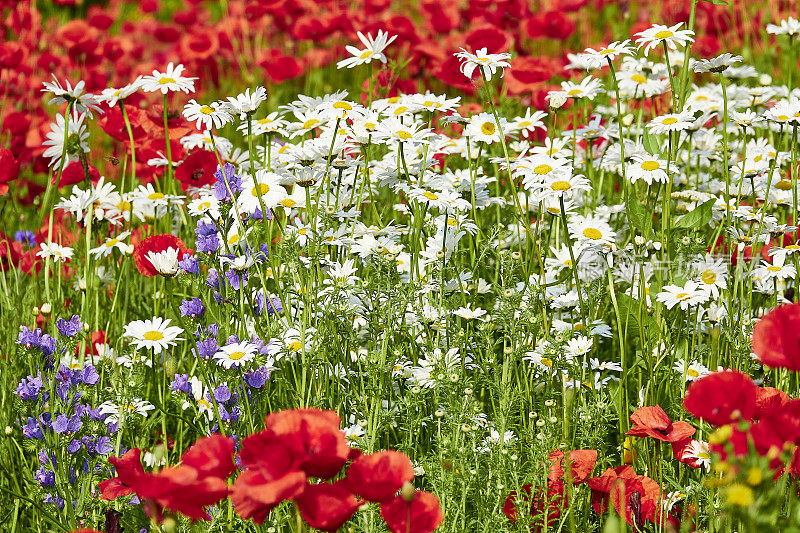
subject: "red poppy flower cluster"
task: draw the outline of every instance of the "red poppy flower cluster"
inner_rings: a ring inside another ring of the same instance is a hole
[[[752,350],[763,364],[772,368],[783,368],[794,371],[800,371],[800,302],[778,306],[757,322],[753,329],[752,340]]]
[[[0,1],[5,16],[0,22],[5,34],[14,37],[0,44],[0,93],[10,104],[0,111],[1,130],[10,134],[9,154],[0,154],[0,187],[17,176],[17,163],[46,174],[42,143],[48,131],[52,112],[45,107],[40,88],[52,73],[61,80],[80,72],[87,92],[98,93],[109,86],[118,87],[176,57],[199,79],[197,99],[219,80],[236,80],[244,71],[275,85],[302,76],[311,70],[329,66],[344,56],[344,45],[356,41],[356,31],[375,34],[379,28],[401,37],[398,52],[408,62],[401,80],[383,70],[375,72],[374,86],[392,96],[398,92],[440,88],[440,83],[470,92],[475,88],[460,72],[453,54],[462,45],[474,50],[486,47],[490,53],[514,49],[517,55],[504,82],[509,95],[531,95],[533,103],[541,102],[549,79],[563,73],[564,57],[540,55],[544,43],[571,40],[576,51],[605,38],[590,31],[576,33],[576,24],[586,10],[600,10],[609,0],[575,0],[550,3],[545,11],[532,9],[531,3],[523,0],[488,1],[428,0],[413,5],[419,16],[412,14],[407,2],[364,0],[343,3],[335,0],[230,0],[222,16],[217,16],[208,2],[192,1],[160,18],[161,1],[113,0],[84,7],[84,16],[60,24],[59,8],[74,16],[78,0],[61,0],[49,4],[47,13],[40,12],[37,3]],[[750,41],[759,41],[762,21],[752,19],[754,10],[735,5],[730,8],[706,2],[697,5],[698,44],[704,56],[716,55],[723,40],[735,46],[747,30]],[[153,133],[163,127],[161,109],[140,92],[130,97],[126,106],[135,143],[144,145],[136,158],[143,163],[163,148],[163,136]],[[684,0],[669,0],[641,6],[639,20],[660,20],[670,24],[689,20],[689,11]],[[124,145],[131,141],[117,109],[99,120],[104,131]],[[176,115],[169,128],[192,127]],[[177,142],[172,153],[176,161],[184,157]],[[781,18],[780,7],[773,7],[770,19]],[[200,166],[189,166],[185,177],[194,175]],[[143,178],[156,171],[142,164]]]
[[[695,416],[719,427],[727,426],[730,430],[729,437],[711,443],[711,449],[725,460],[732,454],[737,457],[746,456],[752,448],[761,456],[771,458],[770,468],[779,476],[785,466],[780,453],[788,449],[793,449],[789,472],[795,474],[800,473],[800,454],[795,446],[800,445],[800,399],[792,399],[785,392],[769,387],[758,387],[749,376],[738,371],[728,370],[711,374],[694,382],[687,392],[684,402],[685,409]]]
[[[138,447],[119,457],[110,458],[118,476],[100,484],[101,498],[109,500],[135,493],[143,501],[148,512],[159,517],[163,508],[174,511],[196,520],[209,518],[204,508],[217,503],[229,496],[238,514],[259,524],[263,523],[273,508],[285,501],[293,501],[302,517],[311,527],[324,531],[337,531],[365,501],[379,503],[381,515],[392,533],[426,533],[436,530],[444,519],[438,499],[433,494],[413,489],[414,470],[408,457],[400,452],[389,450],[363,456],[359,450],[350,448],[340,428],[340,419],[334,412],[308,408],[279,411],[266,416],[264,430],[243,439],[238,455],[242,470],[232,485],[228,486],[226,479],[235,471],[233,439],[216,434],[199,440],[183,454],[180,465],[149,474],[143,471]],[[331,482],[349,462],[346,475]]]
[[[597,451],[590,449],[571,450],[565,455],[561,450],[555,450],[550,453],[547,487],[538,490],[532,494],[533,484],[524,484],[522,488],[525,494],[521,498],[530,503],[530,515],[534,517],[533,526],[535,530],[542,530],[546,521],[548,527],[552,527],[558,520],[567,505],[567,500],[564,488],[565,483],[572,483],[575,487],[587,482],[597,460]],[[519,520],[517,499],[518,495],[517,491],[512,491],[508,496],[503,507],[504,514],[514,523]]]

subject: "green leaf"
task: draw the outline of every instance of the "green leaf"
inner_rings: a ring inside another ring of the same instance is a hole
[[[700,205],[696,206],[694,210],[688,213],[677,220],[674,226],[676,228],[698,228],[708,224],[712,217],[713,213],[713,206],[716,200],[717,199],[712,198]]]
[[[702,0],[700,1],[705,1],[715,5],[722,5],[726,6],[728,5],[728,1],[726,0]]]
[[[648,153],[652,155],[656,155],[660,153],[659,145],[656,139],[649,133],[649,130],[646,126],[643,130],[643,134],[642,141],[643,146]]]
[[[626,209],[630,218],[630,222],[632,226],[632,230],[635,228],[639,230],[642,236],[647,239],[651,237],[652,217],[645,204],[644,204],[636,198],[631,197],[626,205]]]
[[[628,335],[634,337],[638,337],[641,332],[650,342],[654,343],[658,341],[660,334],[660,328],[658,322],[646,311],[646,305],[640,305],[639,301],[623,293],[617,293],[616,296],[622,323],[620,327],[624,330],[627,326]]]

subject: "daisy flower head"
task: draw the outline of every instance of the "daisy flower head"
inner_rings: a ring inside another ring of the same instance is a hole
[[[453,54],[462,61],[460,68],[461,72],[469,79],[471,79],[476,68],[479,68],[482,75],[490,80],[499,69],[501,78],[504,74],[503,69],[511,65],[506,61],[512,57],[509,53],[489,54],[488,49],[485,47],[478,50],[474,53],[467,52],[464,48],[460,48],[461,52]]]
[[[683,461],[687,461],[694,464],[698,468],[702,467],[708,472],[710,471],[711,459],[711,452],[708,443],[703,441],[692,439],[689,445],[687,445],[682,454],[681,459]]]
[[[55,122],[50,124],[50,132],[46,134],[47,140],[41,144],[46,147],[42,155],[50,158],[49,167],[58,169],[77,159],[81,153],[88,153],[90,149],[88,143],[89,134],[84,122],[86,115],[74,111],[66,122],[64,115],[56,115]],[[66,154],[64,149],[65,129],[67,138],[67,145]],[[62,152],[66,155],[62,163]]]
[[[688,112],[673,114],[667,114],[657,117],[650,121],[647,125],[652,134],[660,134],[686,130],[692,127],[695,118]]]
[[[545,179],[542,188],[543,197],[560,197],[580,191],[591,191],[592,187],[591,182],[582,175],[578,174],[573,175],[570,173],[562,173],[564,174],[549,177]]]
[[[767,33],[774,35],[782,35],[795,36],[800,35],[800,22],[792,16],[787,19],[781,20],[778,25],[772,24],[767,24],[766,29]]]
[[[703,59],[695,61],[693,68],[694,72],[698,73],[711,72],[718,73],[735,64],[743,62],[742,56],[734,55],[727,53],[723,53],[711,59]]]
[[[657,157],[649,155],[633,155],[631,163],[627,165],[625,169],[627,178],[633,183],[641,180],[651,186],[653,182],[664,183],[668,182],[667,162]],[[674,172],[674,169],[670,168],[670,173]]]
[[[579,84],[572,81],[565,81],[561,82],[562,89],[568,97],[574,99],[585,98],[592,100],[599,94],[602,92],[601,81],[591,76],[587,76]]]
[[[501,142],[506,123],[506,119],[500,117],[500,129],[492,113],[480,113],[471,117],[469,122],[464,129],[464,135],[473,140],[484,142],[490,144]]]
[[[262,169],[255,172],[255,178],[251,177],[245,178],[242,182],[242,190],[237,199],[237,203],[240,210],[244,213],[250,214],[261,208],[261,202],[263,202],[265,208],[270,209],[274,208],[280,204],[288,195],[286,190],[281,184],[281,177],[277,174],[273,172]]]
[[[277,111],[271,113],[263,118],[254,120],[251,125],[252,129],[252,134],[257,136],[264,134],[283,134],[287,125],[287,121],[281,118],[281,113]],[[248,126],[246,122],[242,122],[237,128],[238,131],[247,132]]]
[[[105,102],[110,107],[114,107],[118,102],[123,101],[141,88],[141,81],[143,77],[140,75],[131,83],[119,88],[115,88],[111,87],[103,90],[97,98],[100,102]]]
[[[184,340],[179,335],[184,332],[182,328],[175,326],[170,326],[171,320],[158,317],[148,320],[140,320],[134,321],[124,326],[124,330],[123,337],[130,338],[137,349],[153,349],[155,354],[159,354],[169,347],[176,345],[176,341]]]
[[[122,254],[127,254],[132,252],[133,246],[127,244],[125,240],[130,234],[130,232],[125,231],[116,236],[107,239],[104,243],[97,247],[90,250],[90,251],[96,258],[109,256],[115,249],[119,250]]]
[[[523,186],[527,189],[531,190],[541,186],[548,181],[557,180],[567,178],[572,175],[572,170],[568,159],[555,158],[544,154],[538,154],[520,161],[516,168],[523,174]]]
[[[587,217],[580,215],[576,215],[571,218],[568,224],[569,231],[572,238],[577,240],[579,244],[598,245],[613,245],[615,242],[616,234],[611,227],[608,222],[599,217]]]
[[[141,86],[144,91],[149,92],[155,92],[159,91],[165,95],[169,92],[181,91],[188,94],[194,91],[194,80],[198,78],[182,76],[184,66],[181,64],[174,66],[173,62],[169,62],[166,71],[163,73],[157,70],[152,70],[152,75],[143,77],[141,81]]]
[[[378,124],[376,128],[376,139],[383,140],[386,144],[403,143],[428,143],[430,138],[433,134],[431,130],[427,128],[423,128],[421,124],[417,123],[404,124],[401,120],[395,117],[389,117]]]
[[[63,262],[69,259],[73,256],[73,248],[62,246],[56,243],[50,242],[42,243],[40,251],[35,254],[39,257],[46,259],[53,259],[54,262]]]
[[[133,398],[127,404],[116,404],[110,401],[103,402],[98,408],[99,413],[105,416],[104,423],[109,424],[118,424],[129,415],[136,414],[146,418],[148,416],[148,412],[154,410],[155,406],[145,400]]]
[[[267,96],[266,88],[262,86],[257,86],[253,91],[249,88],[235,97],[227,97],[227,102],[221,102],[223,109],[232,115],[239,115],[240,120],[245,120],[250,115],[256,112],[260,105],[266,100]]]
[[[673,26],[668,26],[656,24],[645,30],[636,34],[638,37],[635,42],[640,48],[644,47],[644,55],[648,54],[651,49],[663,43],[669,50],[676,50],[678,46],[684,46],[688,43],[694,42],[692,30],[683,30],[679,29],[684,23],[679,23]]]
[[[453,311],[453,314],[462,318],[466,320],[471,321],[476,319],[481,320],[485,320],[484,315],[486,315],[487,311],[481,308],[472,309],[468,307],[461,307]]]
[[[673,284],[664,286],[661,292],[656,295],[656,299],[663,304],[669,309],[679,306],[681,310],[685,311],[702,303],[706,302],[709,298],[709,293],[704,290],[694,281],[686,281],[683,287]]]
[[[564,348],[567,359],[570,359],[584,355],[590,352],[593,346],[593,341],[590,337],[579,335],[580,336],[570,339],[567,342]]]
[[[152,265],[155,270],[160,274],[166,276],[173,276],[179,272],[179,255],[180,251],[176,248],[170,247],[160,251],[148,251],[145,257]]]
[[[52,92],[55,96],[48,102],[50,105],[70,102],[78,113],[85,114],[92,118],[92,111],[96,111],[102,113],[97,97],[90,93],[84,93],[85,82],[81,80],[73,88],[69,80],[66,80],[66,88],[64,88],[53,73],[53,83],[43,82],[44,87],[42,92]]]
[[[588,69],[598,69],[603,67],[621,55],[633,55],[633,50],[629,39],[613,42],[608,45],[597,50],[588,47],[584,52],[585,55],[584,60]]]
[[[524,138],[527,138],[533,134],[536,129],[546,130],[547,129],[543,121],[548,115],[543,111],[537,110],[532,112],[530,108],[527,108],[525,116],[520,117],[516,117],[510,125],[512,131],[521,133]]]
[[[182,114],[188,121],[192,122],[196,121],[196,126],[198,130],[210,130],[213,128],[220,128],[232,120],[231,114],[218,102],[202,105],[192,98],[184,107]]]
[[[230,369],[233,367],[237,367],[253,360],[258,352],[258,346],[249,342],[235,342],[222,347],[215,353],[213,357],[219,365],[226,369]]]
[[[337,63],[337,69],[346,68],[352,68],[359,65],[371,63],[374,59],[386,64],[387,58],[383,52],[387,46],[393,42],[397,37],[396,35],[390,37],[388,33],[382,30],[378,30],[376,37],[372,37],[371,33],[365,35],[359,31],[357,34],[361,42],[365,47],[363,50],[349,45],[345,47],[346,51],[352,56]]]

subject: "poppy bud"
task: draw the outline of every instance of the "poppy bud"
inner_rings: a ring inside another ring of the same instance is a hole
[[[400,493],[404,500],[409,503],[413,502],[415,490],[413,484],[407,481],[406,481],[401,488]]]

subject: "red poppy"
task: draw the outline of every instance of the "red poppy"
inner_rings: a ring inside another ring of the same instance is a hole
[[[159,505],[165,508],[182,514],[193,520],[210,519],[204,507],[215,504],[228,496],[228,485],[223,478],[205,474],[190,466],[181,465],[176,467],[168,467],[155,474],[150,475],[147,480],[138,487],[136,491],[140,498],[152,500]]]
[[[339,428],[340,418],[334,412],[311,408],[304,409],[289,409],[267,415],[265,422],[265,431],[281,440],[299,460],[299,466],[308,476],[328,479],[336,475],[342,468],[348,459],[350,449],[344,434]]]
[[[562,12],[558,11],[552,11],[534,15],[522,21],[522,29],[530,38],[549,38],[563,41],[575,32],[576,26],[574,22]]]
[[[201,187],[205,185],[211,185],[214,181],[214,173],[217,169],[218,163],[216,153],[203,149],[195,151],[183,160],[175,169],[175,178],[180,182],[183,189],[186,190],[190,187]]]
[[[433,494],[422,491],[415,491],[408,502],[402,495],[381,504],[380,514],[386,523],[391,533],[428,533],[438,528],[444,518],[438,498]]]
[[[20,167],[18,160],[15,157],[11,150],[3,148],[4,149],[0,149],[0,184],[8,183],[17,179],[19,175]]]
[[[233,461],[234,441],[229,437],[215,434],[198,440],[181,456],[182,464],[194,468],[203,476],[226,478],[232,474],[236,468]]]
[[[296,498],[297,507],[304,520],[313,528],[328,532],[338,531],[353,515],[361,503],[346,486],[347,485],[341,480],[334,483],[321,483],[307,486],[301,495]]]
[[[99,483],[100,495],[100,499],[113,500],[121,496],[125,496],[133,494],[141,484],[145,477],[140,458],[141,452],[139,448],[133,448],[120,457],[109,457],[109,461],[115,468],[117,476]]]
[[[531,528],[537,531],[544,530],[544,520],[542,519],[545,514],[548,528],[553,527],[560,517],[566,506],[566,501],[563,481],[549,481],[547,487],[547,495],[541,487],[536,493],[532,495],[532,484],[527,484],[522,487],[524,494],[520,497],[526,501],[532,501],[530,505],[530,514],[534,517],[538,517]],[[507,497],[502,508],[503,513],[513,522],[517,522],[519,519],[517,502],[518,492],[513,490]]]
[[[487,48],[487,52],[491,54],[502,53],[509,51],[513,42],[513,37],[507,32],[495,26],[487,24],[473,28],[464,36],[464,42],[467,48],[476,51],[482,48]]]
[[[705,420],[713,425],[719,426],[731,423],[741,418],[751,420],[755,412],[756,386],[748,375],[734,370],[728,370],[710,374],[693,382],[689,388],[682,404],[686,410],[697,418]]]
[[[304,73],[304,66],[302,62],[293,56],[284,55],[280,50],[275,49],[269,51],[262,56],[258,63],[263,68],[266,75],[272,83],[276,84],[299,77]]]
[[[104,113],[98,120],[98,124],[101,128],[105,132],[114,139],[124,143],[129,144],[130,140],[124,120],[123,114],[119,106],[115,106]],[[126,112],[131,128],[131,132],[134,142],[144,137],[147,134],[140,124],[142,111],[135,107],[126,105]]]
[[[541,86],[543,82],[547,81],[561,72],[561,65],[557,62],[550,58],[544,57],[518,56],[512,60],[504,78],[504,82],[508,89],[510,94],[519,94],[528,92],[532,92]]]
[[[163,252],[171,248],[178,250],[178,259],[180,260],[189,250],[181,239],[171,234],[159,234],[148,237],[134,246],[133,256],[138,272],[147,277],[154,277],[160,273],[154,266],[148,257],[148,253],[158,253]]]
[[[353,491],[364,499],[375,502],[381,502],[392,498],[403,485],[414,478],[414,471],[410,460],[405,454],[392,450],[388,450],[367,455],[362,455],[353,461],[348,469],[346,480]]]
[[[757,420],[771,413],[779,412],[792,400],[787,393],[771,387],[757,387],[756,394],[754,419]]]
[[[84,171],[83,166],[80,161],[72,161],[64,168],[60,175],[60,180],[57,173],[54,173],[50,181],[54,185],[58,182],[59,188],[78,184],[84,181],[86,175]],[[98,169],[92,165],[87,164],[89,175],[89,179],[93,184],[100,180],[100,175]]]
[[[755,324],[752,336],[752,350],[764,365],[774,368],[784,368],[794,371],[800,371],[800,302],[779,306],[771,311]]]
[[[599,514],[604,514],[608,509],[610,502],[620,516],[624,516],[627,523],[640,529],[644,526],[645,521],[654,522],[657,518],[658,504],[661,498],[661,491],[658,483],[646,476],[637,475],[630,466],[625,465],[613,469],[609,468],[601,476],[589,479],[587,483],[592,490],[591,500],[594,511]]]
[[[239,455],[244,469],[231,488],[231,499],[239,516],[245,519],[253,519],[256,524],[263,523],[270,511],[282,501],[296,498],[305,490],[307,477],[298,467],[299,462],[285,442],[266,431],[262,431],[244,439]]]
[[[550,469],[548,475],[549,481],[566,480],[564,471],[565,465],[569,470],[569,478],[575,486],[586,481],[590,476],[598,457],[597,451],[593,449],[580,449],[568,452],[568,460],[564,462],[565,457],[564,452],[557,450],[551,451],[549,456],[550,464]]]
[[[651,437],[655,439],[667,442],[676,442],[684,440],[692,436],[696,432],[695,428],[686,422],[681,421],[673,422],[660,406],[648,406],[637,409],[630,417],[633,427],[625,434],[629,436],[646,437]]]

